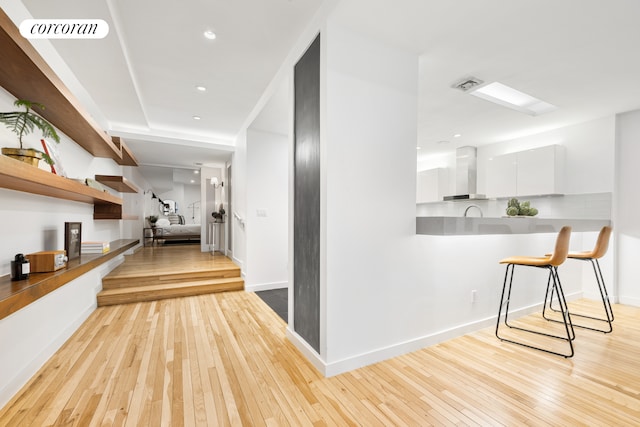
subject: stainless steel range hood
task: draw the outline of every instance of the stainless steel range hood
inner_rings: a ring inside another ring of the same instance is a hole
[[[443,201],[462,200],[487,200],[486,196],[482,194],[477,194],[477,148],[470,146],[461,147],[456,150],[456,195],[444,196]]]

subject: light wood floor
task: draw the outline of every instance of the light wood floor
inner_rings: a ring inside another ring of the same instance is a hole
[[[93,425],[170,426],[277,425],[385,426],[394,425],[591,425],[624,426],[640,424],[640,309],[614,305],[616,317],[614,332],[608,335],[577,329],[575,358],[566,359],[497,341],[491,328],[332,378],[322,378],[285,337],[285,323],[253,293],[233,292],[100,308],[0,413],[0,426]],[[592,307],[588,302],[579,302],[577,306]],[[534,315],[529,323],[538,323]]]
[[[146,276],[176,275],[180,273],[187,275],[203,271],[207,272],[228,269],[239,269],[230,259],[218,252],[213,255],[209,252],[201,252],[199,245],[169,245],[165,246],[151,246],[142,248],[133,254],[125,257],[125,262],[109,273],[108,277],[116,279],[128,279]]]

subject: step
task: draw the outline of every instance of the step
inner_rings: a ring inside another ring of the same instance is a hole
[[[139,274],[113,275],[108,275],[102,279],[102,284],[103,290],[123,288],[134,286],[152,286],[165,283],[169,283],[190,282],[196,280],[235,278],[239,278],[241,275],[240,268],[236,267],[230,268],[212,269],[196,271],[188,271],[160,272],[157,274],[149,274],[148,270]]]
[[[220,279],[204,280],[185,282],[164,283],[160,284],[129,287],[103,290],[97,296],[98,306],[104,306],[157,300],[180,297],[200,295],[218,292],[244,290],[244,281],[240,278],[222,278]]]

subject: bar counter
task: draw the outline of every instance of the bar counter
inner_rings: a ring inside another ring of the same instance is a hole
[[[416,217],[416,233],[420,235],[475,235],[508,234],[557,233],[565,225],[571,226],[573,232],[598,232],[603,226],[612,224],[610,220],[598,219],[565,219],[530,217],[504,217],[500,218],[492,217],[463,217],[429,216],[429,217]]]

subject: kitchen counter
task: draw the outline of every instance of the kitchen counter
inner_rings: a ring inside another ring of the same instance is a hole
[[[433,217],[416,217],[416,233],[422,235],[475,235],[498,234],[556,233],[565,225],[571,226],[573,232],[596,232],[606,225],[610,225],[610,220],[592,219],[563,219],[528,217],[483,218],[479,217],[454,217],[437,216]]]

